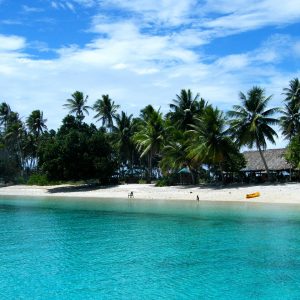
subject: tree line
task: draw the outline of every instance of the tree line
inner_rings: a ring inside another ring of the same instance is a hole
[[[103,95],[92,106],[88,106],[88,96],[79,91],[74,92],[63,106],[68,112],[57,131],[48,130],[43,112],[35,109],[24,121],[6,102],[0,103],[0,180],[17,182],[26,181],[31,176],[42,176],[47,182],[96,179],[103,184],[114,183],[126,179],[142,178],[150,182],[152,178],[162,177],[165,183],[182,170],[186,170],[190,175],[193,183],[197,183],[201,179],[212,177],[225,181],[224,174],[241,170],[245,165],[245,160],[240,150],[242,146],[258,150],[269,178],[270,174],[263,152],[267,147],[267,142],[274,144],[278,134],[275,125],[278,125],[284,138],[288,140],[286,159],[296,168],[300,168],[300,84],[297,77],[289,81],[289,86],[283,89],[283,107],[270,107],[271,96],[267,96],[263,88],[255,86],[245,93],[240,92],[239,97],[240,102],[232,107],[228,112],[224,112],[188,89],[182,89],[169,104],[169,111],[165,114],[151,105],[144,106],[138,117],[126,113],[107,95]],[[100,127],[84,122],[85,116],[92,112],[96,121],[101,123]]]

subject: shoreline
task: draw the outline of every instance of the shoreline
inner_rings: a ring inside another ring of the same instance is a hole
[[[197,201],[196,199],[198,194],[199,201],[228,202],[241,202],[293,204],[300,204],[300,183],[286,183],[282,184],[245,185],[223,187],[193,186],[179,186],[157,187],[152,184],[128,184],[104,187],[83,185],[79,186],[71,185],[43,186],[11,185],[13,186],[0,187],[0,196],[21,196],[44,197],[86,198],[99,199],[127,199],[130,192],[132,191],[135,199],[152,200],[184,201],[189,200]],[[246,199],[246,194],[260,192],[261,197]]]

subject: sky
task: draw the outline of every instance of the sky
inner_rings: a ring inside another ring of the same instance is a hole
[[[35,109],[43,110],[49,129],[57,129],[67,112],[62,106],[76,89],[89,96],[88,103],[91,107],[103,94],[108,94],[126,113],[138,116],[141,109],[150,104],[164,112],[168,111],[169,105],[181,89],[189,89],[225,111],[230,110],[233,105],[239,103],[239,91],[246,92],[255,85],[265,89],[267,96],[273,95],[270,106],[282,106],[282,89],[288,86],[291,79],[300,76],[300,9],[299,0],[280,1],[276,0],[179,0],[38,0],[0,0],[0,102],[6,102],[24,119]],[[90,116],[86,121],[95,122],[92,111]],[[280,138],[279,147],[283,143]]]

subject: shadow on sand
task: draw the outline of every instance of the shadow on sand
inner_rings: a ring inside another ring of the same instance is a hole
[[[297,184],[297,182],[283,182],[285,183],[279,182],[267,182],[265,183],[236,183],[228,184],[224,185],[219,183],[206,184],[192,185],[178,185],[177,187],[180,189],[184,189],[197,188],[202,189],[223,190],[234,188],[241,188],[254,187],[273,186],[284,186],[288,185]]]
[[[94,190],[107,189],[112,188],[118,186],[116,185],[110,185],[106,186],[95,184],[82,184],[84,185],[72,186],[66,186],[51,188],[50,187],[47,191],[52,194],[59,193],[64,193],[81,192],[96,191]]]

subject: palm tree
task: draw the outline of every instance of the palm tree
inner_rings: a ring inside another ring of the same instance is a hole
[[[196,124],[192,125],[192,129],[187,133],[191,134],[191,142],[188,148],[190,158],[199,164],[204,163],[210,165],[216,165],[220,169],[222,180],[224,183],[223,168],[223,163],[231,158],[231,156],[237,152],[237,148],[232,141],[225,126],[226,122],[223,112],[216,108],[208,106],[201,117],[196,120]]]
[[[300,130],[300,111],[298,107],[292,102],[289,103],[284,105],[284,109],[281,109],[282,116],[280,118],[280,123],[282,130],[282,132],[286,139],[291,140]]]
[[[5,143],[7,147],[8,151],[15,154],[19,163],[21,167],[21,172],[23,175],[23,171],[25,167],[26,162],[25,155],[24,146],[24,142],[26,138],[26,132],[25,127],[23,123],[19,117],[19,113],[11,112],[7,123],[7,129],[4,136]]]
[[[140,156],[143,157],[147,155],[148,161],[148,175],[147,182],[149,183],[151,182],[153,157],[158,154],[162,146],[164,138],[164,123],[161,112],[153,110],[152,114],[145,119],[140,121],[139,127],[133,138],[141,154]]]
[[[283,115],[280,119],[280,124],[284,135],[289,140],[295,136],[300,130],[300,83],[298,78],[295,78],[289,82],[289,88],[283,88],[284,93],[282,93],[286,96],[285,101],[284,109],[280,110]]]
[[[199,93],[194,98],[192,92],[188,89],[189,90],[181,89],[180,95],[176,95],[176,99],[169,105],[172,111],[166,115],[179,129],[186,131],[185,130],[189,129],[191,124],[194,124],[194,118],[200,115],[208,104],[202,97],[199,101]]]
[[[177,170],[183,165],[191,166],[187,162],[188,158],[187,157],[187,150],[186,152],[187,145],[187,141],[184,131],[178,130],[175,126],[171,125],[169,120],[167,119],[165,123],[165,142],[162,149],[162,158],[160,162],[160,167],[164,173],[169,173],[170,171]]]
[[[134,123],[132,118],[133,116],[132,114],[128,116],[123,110],[121,114],[116,116],[116,126],[113,127],[114,133],[116,137],[117,142],[117,146],[121,157],[121,161],[125,163],[130,162],[130,167],[132,171],[133,166],[134,154],[135,147],[134,146],[133,140],[132,140],[134,132]]]
[[[75,113],[77,119],[78,119],[81,123],[84,118],[84,113],[89,114],[88,109],[90,109],[90,107],[86,105],[88,97],[88,95],[84,97],[84,94],[78,90],[71,95],[73,97],[69,99],[67,99],[67,103],[63,105],[65,107],[70,110],[70,113],[73,114]]]
[[[11,109],[9,105],[6,103],[4,102],[0,104],[0,125],[4,125],[4,131],[6,130],[8,121],[11,114]]]
[[[162,171],[165,175],[176,172],[183,167],[187,167],[190,171],[192,181],[195,185],[196,181],[196,173],[198,164],[193,161],[188,155],[188,148],[191,142],[191,138],[187,137],[186,132],[183,131],[170,124],[171,123],[168,118],[165,122],[165,132],[164,143],[161,152],[161,159],[159,165]]]
[[[295,78],[291,80],[289,84],[289,88],[285,88],[283,89],[284,93],[282,94],[286,95],[285,101],[288,102],[293,102],[299,109],[300,103],[300,82],[298,78]]]
[[[116,119],[117,115],[117,110],[120,106],[115,104],[109,97],[109,95],[102,95],[102,99],[98,99],[93,106],[93,108],[96,112],[96,114],[93,118],[97,118],[97,121],[102,120],[102,126],[108,125],[106,126],[111,129],[112,129],[113,125],[113,119]]]
[[[46,122],[47,120],[43,118],[43,112],[39,110],[34,110],[29,116],[26,121],[26,123],[30,132],[34,134],[37,138],[38,137],[45,131],[43,130],[47,130]]]
[[[247,96],[240,91],[240,99],[243,105],[234,105],[233,110],[228,112],[228,116],[232,118],[230,122],[232,133],[239,146],[245,145],[251,148],[256,146],[259,152],[269,179],[270,179],[270,175],[268,167],[262,151],[266,149],[267,145],[266,140],[270,141],[273,145],[275,142],[274,137],[278,136],[275,130],[270,126],[278,124],[278,119],[271,117],[280,110],[276,108],[267,109],[267,106],[272,96],[266,97],[264,89],[255,86],[247,92]]]

